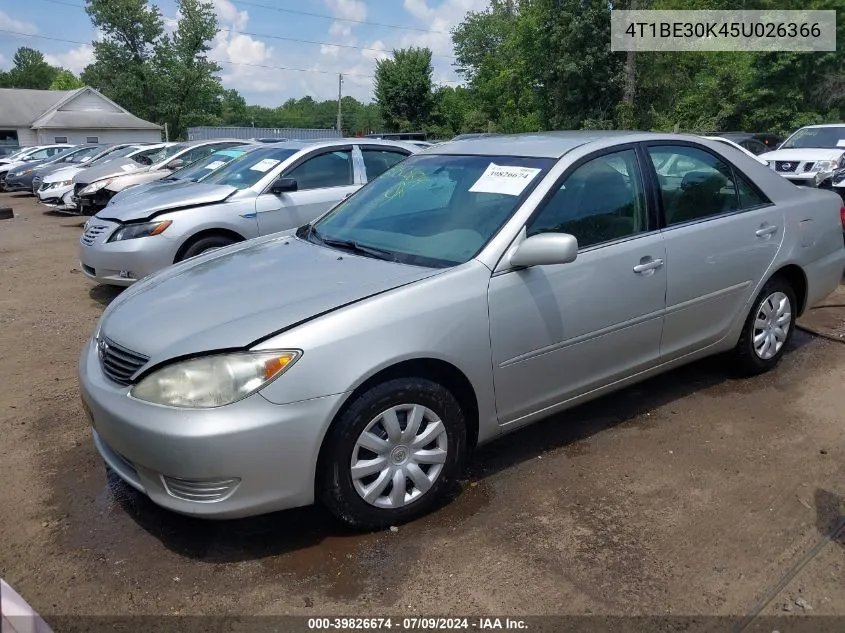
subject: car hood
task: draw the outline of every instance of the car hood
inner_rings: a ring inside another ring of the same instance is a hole
[[[299,240],[289,233],[260,238],[228,247],[170,267],[135,284],[113,301],[101,319],[99,331],[120,345],[150,357],[150,366],[169,359],[216,350],[246,348],[258,340],[336,309],[382,292],[438,274],[444,270],[417,267],[352,255]]]
[[[29,169],[36,169],[42,165],[46,161],[40,160],[36,161],[31,161],[16,163],[10,165],[9,173],[14,173],[18,171]]]
[[[141,197],[149,194],[154,191],[156,191],[163,187],[168,187],[177,184],[188,184],[189,181],[167,181],[162,179],[144,183],[139,185],[125,188],[114,195],[111,200],[110,205],[120,204],[122,205],[132,200],[136,200]]]
[[[16,170],[19,167],[27,164],[27,161],[18,161],[16,162],[12,162],[0,165],[0,172],[7,172]]]
[[[115,177],[106,188],[117,193],[125,188],[159,180],[171,174],[166,170],[149,170],[145,171],[139,171],[125,174]]]
[[[141,171],[149,171],[149,166],[140,165],[140,164],[130,159],[122,158],[124,159],[116,159],[105,164],[85,169],[73,178],[74,184],[78,183],[89,184],[102,179]]]
[[[833,160],[838,160],[845,152],[845,148],[841,149],[819,148],[797,148],[793,149],[781,149],[761,154],[758,156],[764,160],[791,161],[801,162],[808,161]]]
[[[43,182],[49,183],[71,179],[85,168],[69,166],[70,167],[64,167],[51,172],[43,178]]]
[[[208,185],[189,182],[174,183],[170,186],[147,190],[145,195],[129,195],[133,189],[127,190],[127,197],[121,200],[116,200],[98,213],[96,217],[124,222],[145,219],[157,213],[170,209],[191,207],[211,204],[224,201],[238,190],[234,187],[225,185]]]

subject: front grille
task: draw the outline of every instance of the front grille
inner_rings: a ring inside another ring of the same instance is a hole
[[[798,162],[790,162],[776,161],[776,171],[781,172],[794,172],[798,166]]]
[[[99,237],[102,233],[108,229],[108,226],[104,225],[93,224],[88,226],[88,227],[83,234],[80,239],[82,243],[89,246],[93,245],[97,237]]]
[[[213,502],[220,501],[229,496],[240,481],[240,478],[234,478],[211,480],[189,480],[162,475],[162,481],[166,490],[171,496],[188,501],[199,502]]]
[[[806,172],[812,171],[813,168],[815,164],[814,162],[806,162],[803,167],[803,171]]]
[[[149,358],[120,346],[106,337],[103,337],[97,340],[98,353],[102,370],[106,377],[121,385],[130,385],[131,377],[147,363]]]

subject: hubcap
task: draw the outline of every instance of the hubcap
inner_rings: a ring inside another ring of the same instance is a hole
[[[775,356],[783,347],[790,329],[792,320],[790,300],[783,292],[775,292],[767,297],[760,305],[754,322],[753,345],[755,352],[760,359],[767,360]]]
[[[367,503],[380,508],[396,508],[404,506],[418,499],[430,489],[442,471],[448,452],[448,438],[445,427],[439,417],[429,409],[419,404],[403,404],[392,407],[376,416],[367,426],[357,440],[353,450],[350,465],[352,481],[356,491]]]

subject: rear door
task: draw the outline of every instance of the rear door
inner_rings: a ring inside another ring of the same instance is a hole
[[[708,148],[686,142],[655,142],[645,144],[661,207],[662,231],[666,247],[667,275],[666,313],[661,344],[661,361],[671,360],[721,341],[744,311],[758,282],[765,277],[782,243],[784,223],[783,213],[737,169]]]
[[[270,191],[270,187],[256,199],[256,209],[258,216],[259,230],[262,235],[286,230],[306,224],[358,189],[361,185],[356,183],[355,171],[352,154],[352,145],[343,147],[323,148],[308,154],[286,169],[282,176],[297,180],[297,191],[274,194]]]

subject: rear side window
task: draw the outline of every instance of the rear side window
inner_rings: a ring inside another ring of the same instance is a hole
[[[370,181],[379,176],[393,166],[406,158],[406,154],[394,151],[367,149],[362,149],[362,153],[367,175],[367,180]]]
[[[353,171],[351,150],[340,150],[338,151],[328,152],[309,158],[289,172],[285,176],[296,179],[298,190],[325,188],[349,185],[353,184]]]
[[[738,206],[737,188],[731,167],[712,154],[696,148],[687,146],[649,146],[648,152],[657,174],[666,222],[669,226],[702,219],[737,210]]]

